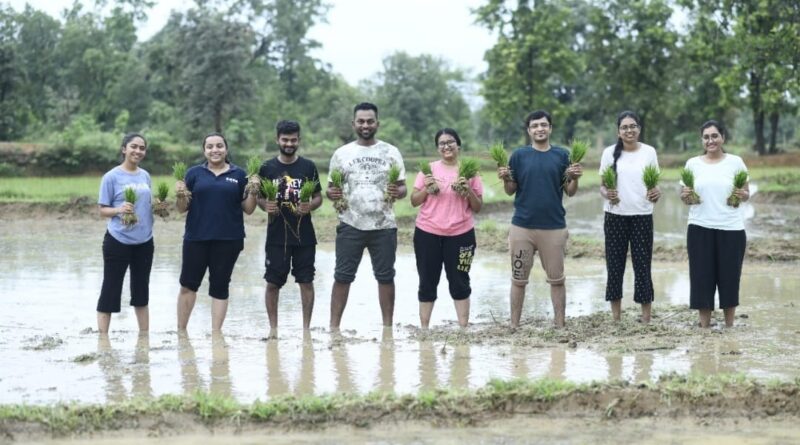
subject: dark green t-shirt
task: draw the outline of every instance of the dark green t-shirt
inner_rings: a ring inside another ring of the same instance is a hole
[[[562,203],[564,174],[569,165],[569,154],[567,150],[561,147],[553,146],[547,151],[543,152],[535,150],[530,146],[517,148],[512,154],[509,163],[514,179],[517,183],[517,188],[514,201],[515,210],[512,219],[512,224],[521,227],[531,229],[561,229],[566,227],[565,210]]]

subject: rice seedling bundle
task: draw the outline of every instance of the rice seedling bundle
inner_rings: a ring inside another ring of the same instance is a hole
[[[315,189],[318,183],[317,181],[311,181],[305,180],[302,185],[299,192],[299,196],[300,202],[310,202],[313,195]]]
[[[134,225],[138,222],[138,218],[135,212],[129,213],[123,213],[121,217],[121,221],[124,226],[130,227]],[[133,206],[136,203],[137,197],[135,190],[131,187],[127,187],[124,191],[124,196],[125,202],[131,203]]]
[[[185,163],[179,161],[173,164],[173,177],[178,181],[184,181],[186,176],[187,168]],[[176,190],[176,198],[190,200],[191,198],[191,193],[187,190]]]
[[[490,146],[489,151],[490,156],[495,162],[498,168],[501,167],[508,167],[508,162],[509,158],[507,153],[502,142],[498,142]],[[509,170],[509,176],[513,177],[510,168]]]
[[[601,173],[602,182],[607,190],[612,190],[616,191],[617,187],[617,176],[616,172],[613,168],[609,166]],[[616,198],[608,200],[612,206],[617,205],[620,201],[618,197]]]
[[[747,181],[748,177],[747,172],[743,170],[739,170],[734,174],[733,181],[733,189],[730,195],[727,200],[727,205],[732,206],[730,207],[738,208],[741,202],[740,198],[735,194],[735,190],[743,188]]]
[[[580,163],[585,156],[588,151],[590,145],[588,141],[582,140],[573,140],[570,152],[570,164],[575,164]]]
[[[160,182],[157,187],[156,199],[156,203],[153,207],[153,213],[163,218],[167,218],[169,216],[169,212],[166,201],[169,191],[169,186],[164,182]]]
[[[387,187],[392,184],[396,184],[399,179],[400,175],[400,168],[396,164],[392,164],[389,169],[387,175]],[[390,195],[387,188],[384,194],[384,201],[388,204],[392,204],[396,199]]]
[[[259,191],[260,178],[258,174],[261,166],[261,161],[258,155],[252,155],[248,160],[246,166],[248,181],[245,189],[248,194],[258,193]],[[256,180],[252,179],[254,178],[259,178]]]
[[[642,178],[647,190],[651,190],[657,187],[660,179],[660,172],[656,166],[652,165],[649,165],[644,168],[642,175]]]
[[[420,172],[425,176],[432,175],[432,170],[429,162],[421,161],[419,165]],[[438,194],[440,190],[437,183],[435,182],[426,186],[426,193],[433,195]]]
[[[332,186],[342,191],[343,193],[344,176],[342,172],[337,169],[332,169],[329,174],[329,181],[331,182]],[[342,197],[341,199],[333,200],[333,207],[338,213],[342,213],[348,209],[348,204],[346,198]]]
[[[468,180],[474,177],[479,173],[480,165],[477,159],[467,157],[460,159],[458,173],[458,180],[451,185],[451,188],[457,193],[463,196],[468,192],[468,184],[460,182],[461,177]]]
[[[261,179],[261,189],[260,191],[262,196],[269,201],[276,201],[278,192],[278,188],[276,184],[270,179]]]
[[[692,205],[700,204],[701,202],[700,198],[694,190],[694,175],[692,171],[685,168],[681,168],[680,173],[681,179],[684,185],[693,190],[687,200],[687,204]]]

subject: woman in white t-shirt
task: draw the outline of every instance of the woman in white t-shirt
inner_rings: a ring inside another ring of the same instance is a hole
[[[735,310],[739,303],[739,288],[742,265],[746,247],[743,208],[727,205],[728,197],[733,193],[743,202],[749,199],[749,185],[747,181],[742,188],[734,189],[733,178],[738,171],[748,171],[740,156],[726,153],[723,147],[726,137],[726,130],[718,121],[710,120],[702,125],[701,132],[704,154],[689,159],[684,167],[694,174],[694,189],[683,186],[680,198],[687,204],[691,203],[690,196],[694,190],[700,198],[700,203],[691,205],[689,210],[687,234],[687,248],[689,260],[690,284],[690,308],[699,310],[700,327],[706,328],[710,326],[710,319],[714,306],[715,291],[719,292],[719,305],[723,310],[726,326],[730,327],[734,324]]]
[[[601,195],[605,198],[604,207],[604,226],[607,279],[605,299],[610,302],[614,321],[620,321],[623,280],[629,246],[634,270],[634,301],[641,305],[642,314],[641,321],[648,324],[651,316],[651,305],[654,298],[654,293],[651,275],[651,265],[653,242],[653,212],[654,204],[660,197],[660,191],[657,187],[648,191],[643,183],[642,174],[646,166],[658,167],[657,153],[652,146],[639,142],[642,127],[640,118],[631,111],[623,111],[617,118],[618,139],[616,144],[606,148],[601,157],[600,170],[601,174],[607,168],[613,168],[617,175],[617,185],[615,190],[601,185]]]

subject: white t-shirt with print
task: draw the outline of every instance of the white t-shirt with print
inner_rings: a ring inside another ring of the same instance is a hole
[[[620,202],[612,206],[608,199],[604,199],[604,212],[620,215],[647,215],[653,213],[654,205],[646,198],[647,190],[643,181],[643,171],[646,166],[651,165],[659,168],[656,151],[652,146],[640,142],[637,151],[622,151],[617,163],[617,191]],[[600,168],[600,175],[608,167],[613,165],[613,154],[616,147],[612,145],[604,149],[601,157]]]
[[[701,156],[693,157],[687,161],[685,168],[692,171],[694,175],[694,191],[700,196],[701,204],[689,206],[688,224],[692,224],[711,229],[726,230],[744,230],[744,211],[742,206],[735,208],[727,205],[727,200],[733,189],[733,177],[737,171],[748,171],[741,157],[731,154],[725,154],[724,158],[716,163],[706,163]]]
[[[391,144],[378,140],[373,146],[358,145],[355,141],[338,148],[331,157],[329,173],[338,168],[344,175],[343,194],[348,203],[348,209],[339,215],[339,220],[359,230],[375,230],[397,228],[393,205],[384,201],[384,196],[387,186],[387,177],[390,166],[395,163],[400,169],[400,180],[405,180],[405,171],[402,157],[398,149]]]

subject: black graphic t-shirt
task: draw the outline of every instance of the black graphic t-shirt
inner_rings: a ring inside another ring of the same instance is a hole
[[[307,181],[317,182],[313,192],[321,192],[318,171],[313,161],[300,157],[292,164],[283,164],[275,157],[263,163],[259,171],[259,176],[263,179],[270,179],[278,186],[277,202],[280,210],[280,214],[270,218],[267,229],[267,245],[313,245],[317,243],[310,213],[302,216],[295,213],[300,201],[299,196],[302,185]]]

